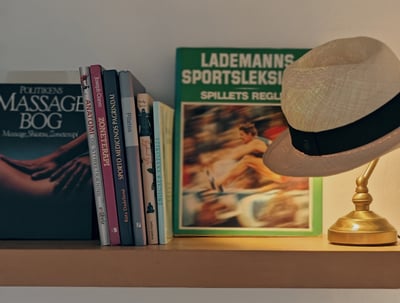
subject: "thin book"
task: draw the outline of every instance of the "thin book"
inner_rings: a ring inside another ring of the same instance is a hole
[[[139,138],[139,142],[141,158],[143,185],[145,203],[146,225],[148,241],[149,244],[158,244],[158,233],[157,210],[155,187],[154,165],[153,128],[152,112],[153,108],[153,97],[148,93],[143,93],[137,95],[137,110]]]
[[[120,234],[120,239],[121,245],[133,245],[134,243],[130,199],[130,194],[128,186],[128,181],[125,148],[125,143],[122,124],[121,106],[119,80],[118,72],[114,69],[105,69],[103,73],[104,91],[110,144],[111,158],[113,172],[116,201]]]
[[[154,141],[154,156],[155,176],[156,192],[157,210],[158,228],[159,244],[166,244],[172,239],[173,235],[172,210],[173,204],[172,196],[173,186],[173,167],[172,163],[173,157],[173,138],[174,116],[174,108],[160,101],[154,101],[153,105]]]
[[[96,124],[94,110],[94,104],[92,92],[90,74],[88,66],[79,67],[81,87],[84,105],[85,107],[85,118],[88,144],[92,175],[94,194],[99,232],[100,244],[104,246],[110,245],[110,239],[108,231],[108,222],[106,210],[106,205],[103,184],[103,178],[101,168]]]
[[[90,65],[89,69],[91,78],[92,90],[93,95],[99,145],[100,158],[103,177],[103,183],[106,202],[106,206],[109,226],[110,244],[113,245],[120,245],[120,235],[117,210],[113,177],[113,172],[111,160],[107,118],[105,105],[102,73],[103,69],[101,65]]]
[[[125,143],[127,166],[128,182],[130,193],[130,199],[132,214],[134,241],[135,246],[142,246],[147,244],[146,226],[144,204],[143,183],[141,174],[140,153],[138,131],[136,109],[136,94],[145,92],[145,88],[130,71],[120,71],[119,73],[121,100],[121,109]]]

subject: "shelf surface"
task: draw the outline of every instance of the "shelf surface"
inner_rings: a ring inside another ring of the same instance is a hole
[[[178,287],[293,288],[400,288],[400,249],[399,245],[362,247],[334,245],[329,244],[325,237],[308,237],[294,238],[290,237],[268,238],[207,238],[174,238],[168,245],[155,245],[143,247],[100,247],[97,242],[0,241],[0,286],[93,286],[124,287]]]

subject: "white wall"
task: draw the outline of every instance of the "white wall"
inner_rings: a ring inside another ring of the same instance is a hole
[[[175,48],[179,46],[298,47],[313,47],[335,38],[363,35],[371,36],[383,40],[400,56],[399,14],[400,4],[398,0],[198,0],[63,0],[0,0],[0,70],[76,69],[81,65],[100,63],[109,68],[130,69],[139,77],[156,98],[173,104],[174,90],[174,64]],[[157,302],[162,298],[164,302],[203,302],[207,301],[238,302],[249,299],[255,302],[337,302],[342,301],[365,302],[399,302],[400,290],[296,290],[266,289],[262,290],[174,289],[52,288],[0,288],[0,302],[77,302],[82,301],[99,303],[113,301]],[[375,200],[372,205],[372,209],[384,216],[400,230],[400,186],[396,185],[400,177],[400,153],[397,151],[382,158],[370,181],[370,190]],[[351,197],[354,191],[354,181],[364,168],[324,179],[324,231],[338,218],[352,210]]]

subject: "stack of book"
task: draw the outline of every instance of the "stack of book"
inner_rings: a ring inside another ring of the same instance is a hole
[[[172,198],[171,191],[172,169],[171,158],[174,109],[160,101],[155,101],[142,84],[130,71],[118,71],[114,69],[106,69],[99,64],[79,67],[81,88],[85,107],[85,117],[94,192],[101,245],[132,245],[139,246],[151,244],[166,244],[172,237]]]
[[[322,211],[322,181],[318,178],[279,176],[263,164],[263,156],[271,143],[279,134],[287,129],[287,123],[280,106],[281,82],[285,68],[309,50],[305,49],[181,47],[176,50],[175,108],[154,99],[132,72],[105,68],[99,64],[80,67],[72,81],[65,74],[61,79],[51,72],[51,84],[47,81],[39,83],[37,73],[31,76],[36,80],[35,86],[24,77],[24,83],[0,84],[0,106],[2,110],[0,122],[0,195],[5,203],[1,204],[0,239],[92,239],[98,231],[101,245],[131,245],[166,244],[173,236],[308,236],[321,234]]]

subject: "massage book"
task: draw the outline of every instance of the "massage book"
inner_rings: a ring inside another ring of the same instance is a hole
[[[69,240],[98,238],[98,231],[93,193],[84,114],[85,108],[81,92],[78,72],[46,72],[14,72],[6,73],[0,88],[0,238],[5,239]]]
[[[322,191],[320,178],[296,178],[277,175],[263,164],[262,157],[268,146],[287,126],[280,105],[280,97],[282,74],[285,67],[307,52],[307,49],[271,48],[193,48],[183,47],[176,50],[176,81],[174,159],[174,235],[179,236],[190,235],[215,236],[303,236],[320,234],[322,221],[321,204]]]

